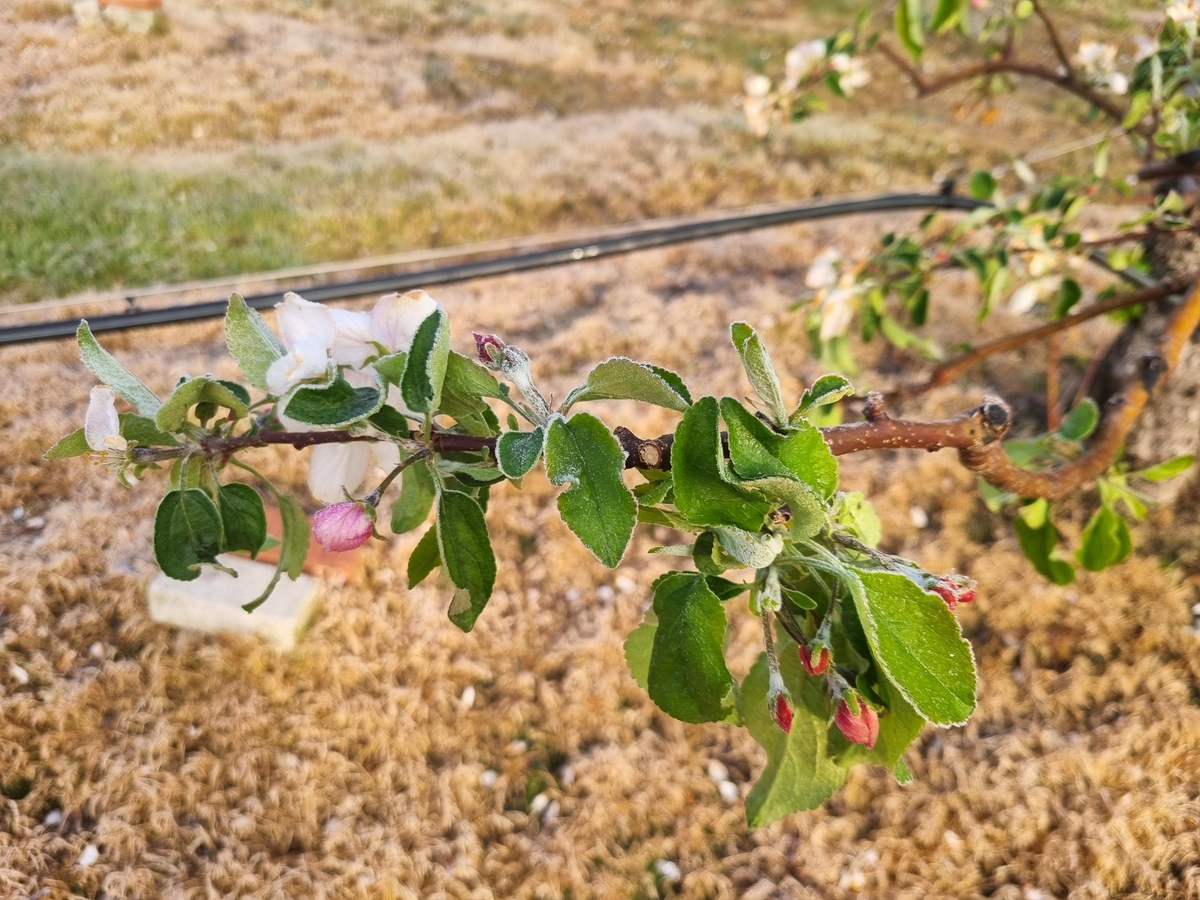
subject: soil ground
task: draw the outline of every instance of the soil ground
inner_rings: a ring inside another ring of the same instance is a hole
[[[618,571],[604,571],[564,528],[541,476],[496,494],[489,516],[500,566],[497,594],[474,631],[464,636],[447,621],[445,587],[404,588],[402,572],[415,536],[371,546],[360,571],[330,587],[306,640],[286,656],[253,639],[188,634],[151,623],[145,610],[154,491],[124,488],[84,462],[45,463],[42,451],[82,421],[90,379],[69,343],[0,350],[0,812],[0,897],[586,898],[633,897],[978,897],[1013,898],[1200,897],[1200,640],[1191,628],[1198,592],[1195,513],[1158,510],[1134,533],[1139,552],[1124,565],[1060,589],[1042,581],[1022,558],[1005,517],[988,512],[951,454],[885,453],[843,459],[844,487],[868,491],[883,520],[888,550],[979,579],[979,601],[958,613],[981,665],[980,711],[965,729],[927,730],[905,759],[916,780],[901,788],[883,771],[860,770],[825,808],[750,832],[739,801],[725,802],[706,770],[718,760],[744,796],[764,759],[746,735],[725,726],[684,726],[661,715],[626,673],[621,648],[665,562],[644,552],[670,535],[643,531]],[[996,160],[1005,141],[1041,140],[1048,129],[1007,108],[997,131],[934,109],[854,120],[844,108],[763,145],[751,144],[728,105],[751,56],[808,35],[782,4],[704,5],[664,39],[661,20],[685,21],[679,5],[662,3],[631,17],[625,4],[476,6],[269,2],[172,7],[168,32],[143,38],[71,31],[63,5],[20,1],[0,13],[8,90],[6,164],[38,198],[58,184],[37,220],[52,231],[78,177],[101,199],[112,184],[235,198],[255,179],[270,202],[174,208],[159,221],[139,202],[112,212],[118,234],[131,222],[160,221],[166,239],[211,216],[216,259],[254,266],[280,250],[230,257],[232,221],[288,223],[299,208],[312,243],[288,262],[429,244],[429,221],[447,222],[447,241],[801,195],[925,183],[953,146]],[[832,243],[851,255],[881,233],[915,220],[893,217],[790,228],[439,290],[461,343],[471,328],[496,331],[531,353],[539,381],[562,397],[597,360],[619,353],[672,366],[700,393],[747,393],[726,335],[730,318],[746,318],[763,331],[791,394],[816,374],[795,302],[808,260]],[[106,337],[104,343],[155,389],[166,390],[180,371],[236,375],[215,323]],[[190,262],[172,270],[159,246],[120,256],[102,230],[64,284],[72,289],[207,273]],[[1034,348],[930,395],[908,412],[943,415],[974,405],[988,388],[1027,389],[1042,360]],[[947,345],[977,331],[967,283],[947,278],[935,292],[934,336]],[[421,202],[437,213],[393,246],[387,209],[427,179],[439,186]],[[915,361],[864,348],[862,388],[918,377]],[[647,435],[672,428],[672,414],[623,403],[596,405],[606,419]],[[531,70],[502,89],[492,78],[436,93],[482,57]],[[305,456],[256,450],[255,464],[303,495]],[[13,299],[40,298],[59,275],[49,256],[5,284]],[[756,653],[755,620],[743,609],[731,613],[735,668],[744,673]],[[693,93],[662,79],[656,41],[669,39]],[[1113,332],[1099,321],[1071,336],[1063,353],[1085,356]],[[404,11],[424,11],[381,47],[365,39]],[[582,93],[564,109],[534,107],[528,96],[562,97],[565,85]],[[211,110],[236,101],[243,134]],[[1063,524],[1076,535],[1085,510],[1068,506]],[[680,883],[659,880],[657,862],[677,864]],[[114,133],[141,155],[109,155]],[[505,197],[551,198],[516,208]],[[405,101],[386,107],[388,82]],[[1013,328],[999,316],[982,333]]]

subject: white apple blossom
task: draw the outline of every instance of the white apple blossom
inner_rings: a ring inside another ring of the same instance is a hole
[[[415,290],[403,294],[393,293],[381,297],[369,314],[371,339],[381,345],[390,353],[410,350],[419,326],[439,308],[437,302],[423,290]]]
[[[1080,45],[1076,55],[1076,60],[1081,72],[1089,81],[1118,95],[1123,94],[1128,91],[1128,78],[1123,74],[1116,71],[1117,48],[1112,45],[1094,41],[1083,41]]]
[[[788,81],[794,84],[807,75],[824,59],[827,53],[826,41],[819,39],[815,39],[810,41],[798,43],[789,50],[785,57],[785,74]]]
[[[1194,23],[1200,20],[1200,0],[1166,0],[1166,15],[1176,23],[1181,25],[1189,23]]]
[[[331,310],[322,304],[310,302],[294,292],[289,292],[282,303],[276,306],[280,332],[287,353],[272,363],[266,374],[267,387],[273,394],[281,395],[302,382],[326,375],[331,359],[331,349],[335,340],[336,324]]]
[[[805,279],[806,286],[814,290],[818,290],[832,287],[837,284],[842,256],[836,248],[826,248],[817,255],[809,266]]]
[[[830,64],[834,71],[839,72],[839,84],[844,93],[848,95],[869,83],[871,77],[863,60],[844,53],[837,53],[830,57]]]
[[[1140,62],[1158,52],[1160,46],[1158,41],[1145,35],[1137,35],[1135,39],[1136,46],[1136,50],[1134,58],[1135,63]]]
[[[744,84],[744,92],[747,97],[752,98],[761,99],[765,98],[770,94],[772,83],[770,78],[761,74],[746,77]]]
[[[120,423],[115,404],[115,395],[111,388],[101,385],[92,388],[85,420],[84,431],[86,442],[91,450],[97,452],[115,451],[122,453],[128,449],[128,443],[120,434]]]
[[[1038,302],[1050,296],[1060,288],[1062,281],[1061,277],[1056,275],[1047,275],[1028,282],[1015,290],[1010,297],[1007,306],[1009,312],[1016,315],[1023,315],[1032,311]]]
[[[386,473],[399,465],[399,448],[389,441],[325,444],[314,447],[310,461],[308,485],[313,497],[326,504],[334,504],[346,500],[346,493],[354,497],[365,482],[372,460]]]
[[[828,291],[820,307],[821,320],[819,337],[823,342],[844,334],[850,326],[857,304],[857,292],[850,288],[841,287]]]

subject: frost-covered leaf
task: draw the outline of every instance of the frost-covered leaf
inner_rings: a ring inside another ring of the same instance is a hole
[[[562,404],[562,413],[566,413],[575,403],[603,399],[634,399],[682,412],[691,404],[690,394],[678,375],[663,368],[621,357],[615,357],[599,364],[589,373],[586,384],[573,389]]]
[[[155,425],[164,432],[178,431],[186,420],[188,411],[195,406],[202,403],[211,403],[228,409],[240,418],[248,414],[248,408],[245,402],[225,385],[207,376],[188,378],[179,383],[170,396],[160,407],[155,416]]]
[[[518,478],[528,473],[534,466],[541,455],[545,441],[545,430],[539,426],[530,432],[510,431],[502,433],[497,440],[496,456],[499,469],[507,479]]]
[[[429,528],[419,541],[410,555],[407,565],[407,585],[410,590],[414,588],[424,580],[430,573],[441,565],[441,558],[439,548],[436,524]]]
[[[819,430],[806,421],[800,421],[781,434],[773,431],[733,398],[722,398],[720,406],[728,431],[731,461],[736,474],[745,479],[780,477],[797,479],[810,487],[823,498],[831,497],[838,484],[838,464]]]
[[[728,699],[733,683],[725,663],[723,649],[727,625],[725,610],[700,573],[674,572],[663,576],[655,582],[653,609],[659,623],[653,637],[652,651],[647,673],[647,688],[651,697],[662,710],[682,721],[697,723],[723,720],[729,713]]]
[[[963,724],[975,708],[976,675],[970,645],[961,635],[957,620],[940,598],[926,592],[903,574],[880,571],[857,570],[844,579],[852,594],[857,611],[874,659],[921,716],[936,724],[945,726]]]
[[[792,424],[799,422],[809,410],[820,407],[830,405],[854,393],[854,388],[850,381],[843,376],[834,374],[828,374],[820,377],[802,393],[799,404],[791,417]]]
[[[446,372],[443,389],[455,391],[466,396],[506,399],[507,391],[492,373],[463,355],[453,351],[448,355]]]
[[[81,320],[76,334],[82,360],[90,371],[103,383],[111,387],[116,394],[132,404],[140,415],[153,418],[162,403],[147,387],[98,344],[90,329],[86,320]]]
[[[282,528],[279,559],[273,577],[263,592],[254,600],[242,606],[245,611],[252,612],[266,601],[276,586],[282,574],[286,573],[291,580],[296,580],[301,574],[308,550],[311,532],[310,524],[304,511],[293,496],[276,491],[275,495],[281,516]]]
[[[285,404],[283,414],[289,418],[311,425],[327,428],[340,428],[370,417],[379,412],[384,403],[386,392],[381,376],[377,376],[376,387],[354,387],[344,378],[340,376],[326,387],[302,387],[295,390]]]
[[[777,534],[755,534],[735,527],[723,526],[713,526],[712,531],[723,550],[743,565],[757,569],[767,567],[776,559],[783,548],[783,537]]]
[[[257,311],[249,307],[241,296],[235,293],[230,298],[225,320],[226,342],[230,353],[237,362],[246,379],[256,388],[267,391],[266,372],[275,361],[287,353],[284,347]]]
[[[118,417],[120,424],[120,433],[127,441],[134,442],[140,447],[161,446],[177,446],[177,441],[173,436],[159,430],[153,420],[133,413],[121,413]],[[91,451],[86,439],[85,431],[81,428],[62,439],[43,455],[45,459],[55,459],[68,458],[85,454]]]
[[[433,505],[435,490],[433,477],[425,460],[409,464],[401,474],[401,487],[399,495],[391,510],[391,529],[393,534],[402,534],[412,530],[425,522]]]
[[[160,502],[156,513],[154,531],[154,549],[156,561],[164,574],[181,581],[195,580],[200,574],[200,562],[214,563],[223,543],[221,518],[215,505],[207,493],[198,489],[170,490]]]
[[[634,496],[623,480],[625,455],[615,437],[599,419],[588,413],[577,413],[568,420],[556,415],[549,423],[545,446],[546,477],[556,486],[569,485],[558,497],[558,508],[563,520],[604,565],[612,568],[619,564],[632,537],[638,510]]]
[[[405,405],[415,413],[431,413],[438,409],[448,365],[449,352],[449,339],[448,316],[440,307],[423,321],[415,334],[401,382],[401,391]]]
[[[224,550],[229,551],[240,551],[249,552],[252,558],[256,558],[267,537],[267,525],[263,502],[258,492],[248,485],[241,483],[232,483],[221,486],[219,493],[219,508],[224,534]]]
[[[676,507],[694,525],[729,525],[753,532],[760,530],[771,505],[753,493],[729,482],[725,477],[717,399],[712,397],[704,397],[694,403],[684,416],[677,429],[672,447],[671,461]]]
[[[452,583],[458,588],[449,611],[450,620],[461,629],[470,632],[492,593],[496,575],[496,565],[483,511],[475,499],[465,493],[443,489],[437,495],[437,538],[439,554]]]
[[[741,359],[751,385],[766,407],[765,411],[775,425],[781,428],[788,423],[788,416],[782,396],[782,389],[768,352],[754,329],[745,322],[736,322],[731,327],[731,334],[734,345]]]

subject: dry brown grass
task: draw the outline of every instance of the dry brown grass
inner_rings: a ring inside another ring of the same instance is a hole
[[[894,550],[980,579],[980,601],[960,613],[982,668],[980,712],[966,729],[928,730],[907,758],[917,781],[901,789],[882,771],[859,771],[826,807],[750,833],[740,803],[724,804],[705,772],[707,760],[721,759],[744,792],[764,761],[744,733],[722,726],[685,727],[662,716],[626,674],[620,644],[647,604],[647,585],[664,563],[643,553],[655,536],[643,534],[618,573],[605,572],[563,528],[542,478],[498,493],[489,516],[501,565],[497,593],[473,634],[463,636],[445,619],[446,591],[431,585],[407,592],[401,575],[411,537],[374,548],[356,578],[331,588],[310,635],[287,656],[251,639],[181,634],[146,618],[153,490],[127,491],[82,463],[43,463],[40,451],[81,419],[89,380],[67,344],[4,350],[0,362],[8,376],[0,413],[0,511],[20,505],[47,520],[41,533],[6,532],[0,563],[0,779],[9,798],[0,805],[0,896],[179,897],[913,897],[1200,897],[1200,640],[1189,629],[1196,587],[1145,555],[1063,590],[1040,581],[1023,560],[1006,525],[984,510],[952,456],[896,453],[846,460],[845,486],[871,492]],[[812,372],[797,316],[786,311],[813,250],[831,238],[850,248],[884,225],[863,219],[851,224],[791,229],[439,291],[462,337],[470,326],[499,331],[531,351],[543,381],[561,395],[596,358],[624,352],[679,368],[695,390],[744,393],[725,327],[740,316],[763,327],[791,392]],[[104,342],[160,390],[181,370],[232,373],[215,324],[109,338]],[[743,673],[756,653],[755,623],[743,609],[733,614],[734,666]],[[646,432],[670,426],[670,414],[615,402],[605,413]],[[929,397],[930,413],[976,402],[981,388],[961,384]],[[302,484],[302,462],[259,450],[264,466],[289,484]],[[944,302],[937,317],[944,337],[970,321],[971,309]],[[657,884],[650,868],[656,859],[676,860],[684,875],[679,887]],[[560,806],[553,821],[528,814],[530,798],[543,791]],[[909,520],[913,504],[928,511],[932,526],[918,533]],[[863,384],[878,383],[881,360],[872,349]],[[993,370],[1002,379],[1037,361],[1033,356]],[[100,850],[90,869],[74,865],[87,844]],[[472,710],[457,703],[468,684],[479,692]],[[1141,532],[1170,526],[1160,513]],[[59,826],[43,824],[53,809],[65,814]]]

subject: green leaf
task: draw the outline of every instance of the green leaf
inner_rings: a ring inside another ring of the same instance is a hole
[[[250,383],[261,390],[267,391],[266,372],[275,361],[286,354],[286,349],[266,324],[259,313],[248,306],[240,294],[231,295],[225,320],[226,342],[230,353],[237,362],[242,372]]]
[[[452,351],[448,357],[444,388],[467,396],[506,399],[508,391],[495,377],[492,373],[462,354]]]
[[[962,637],[956,619],[941,599],[926,592],[904,575],[890,572],[857,570],[856,577],[844,578],[854,596],[857,611],[875,660],[921,716],[938,725],[959,725],[966,721],[975,707],[976,673],[970,646]]]
[[[402,381],[403,375],[407,365],[408,355],[406,351],[399,351],[394,353],[382,356],[373,362],[372,366],[386,383],[399,387]]]
[[[133,405],[139,414],[152,418],[161,405],[159,399],[139,380],[98,344],[90,329],[86,320],[81,320],[76,334],[82,360],[89,370],[103,383],[109,386],[118,395]]]
[[[790,426],[785,434],[776,434],[733,398],[722,398],[720,407],[728,429],[731,461],[735,472],[742,478],[751,479],[781,476],[794,478],[806,484],[823,497],[831,497],[838,485],[838,463],[818,428],[803,420]]]
[[[895,32],[909,54],[915,60],[919,60],[922,54],[924,46],[924,37],[922,25],[921,0],[898,0],[895,16]]]
[[[438,409],[445,377],[449,363],[449,338],[448,317],[440,307],[419,325],[415,335],[401,383],[401,391],[405,405],[415,413],[432,413]]]
[[[206,375],[187,379],[178,384],[170,396],[160,407],[155,416],[155,425],[164,432],[177,432],[186,420],[188,411],[199,403],[212,403],[229,409],[239,418],[246,416],[248,412],[248,406],[228,388]]]
[[[665,502],[673,487],[673,482],[669,473],[664,473],[666,477],[659,480],[636,486],[633,490],[639,507],[652,506]]]
[[[1074,566],[1054,553],[1058,539],[1058,533],[1051,520],[1049,507],[1045,500],[1038,500],[1022,509],[1013,525],[1020,547],[1037,571],[1058,585],[1070,584],[1075,578]]]
[[[841,495],[835,510],[835,521],[840,525],[846,526],[857,538],[870,547],[876,547],[881,537],[881,522],[873,507],[861,492],[850,492]]]
[[[497,441],[496,456],[499,469],[507,479],[518,478],[528,473],[534,466],[541,455],[545,441],[545,430],[539,426],[530,432],[508,431],[500,435]]]
[[[393,503],[391,511],[391,529],[393,534],[403,534],[414,529],[426,521],[433,504],[435,493],[435,485],[428,464],[424,461],[418,461],[406,467],[401,474],[401,488],[397,500]]]
[[[1057,432],[1060,436],[1068,440],[1082,440],[1088,437],[1095,429],[1099,421],[1099,407],[1090,397],[1084,397],[1062,421]]]
[[[727,625],[725,610],[700,573],[674,572],[663,576],[655,583],[653,610],[658,619],[647,676],[648,692],[656,704],[665,712],[679,720],[694,723],[720,721],[729,714],[728,697],[733,686],[733,680],[725,664],[723,649]]]
[[[301,387],[294,391],[284,408],[283,414],[287,417],[306,424],[330,428],[340,428],[367,418],[380,411],[384,403],[386,391],[380,380],[376,387],[353,388],[347,380],[339,375],[328,387]]]
[[[1189,454],[1177,456],[1171,459],[1131,474],[1153,482],[1160,482],[1177,476],[1185,471],[1193,465],[1195,460],[1194,456]]]
[[[969,0],[939,0],[931,24],[931,28],[940,34],[950,30],[962,20]]]
[[[772,721],[767,704],[769,677],[766,656],[762,653],[743,682],[739,704],[745,726],[752,737],[766,752],[768,763],[746,799],[747,820],[752,827],[762,827],[798,811],[815,809],[832,796],[845,780],[846,769],[827,755],[828,722],[832,714],[820,679],[805,677],[801,669],[796,645],[784,636],[777,646],[784,681],[791,691],[795,707],[791,730],[786,734]]]
[[[248,551],[252,558],[256,558],[267,537],[267,526],[263,502],[259,494],[251,486],[241,483],[231,483],[219,487],[219,506],[224,534],[224,551]]]
[[[195,580],[200,574],[200,562],[215,562],[222,545],[222,527],[220,515],[208,494],[199,489],[169,490],[160,503],[156,513],[154,531],[154,553],[159,566],[168,577],[183,581]]]
[[[80,428],[61,439],[43,454],[43,458],[49,460],[75,457],[90,452],[90,447],[87,442],[84,429]]]
[[[1082,289],[1078,282],[1069,278],[1062,278],[1054,308],[1054,315],[1055,319],[1065,317],[1082,297]]]
[[[788,417],[782,396],[781,386],[767,350],[753,328],[744,322],[735,322],[731,327],[731,336],[735,347],[741,359],[751,385],[766,407],[766,413],[777,427],[782,427],[788,424]]]
[[[296,580],[302,572],[309,546],[311,527],[305,511],[291,495],[281,493],[272,488],[280,511],[282,529],[279,558],[272,579],[262,593],[255,599],[243,605],[245,612],[252,612],[264,603],[273,591],[282,574],[286,573],[291,580]]]
[[[757,534],[726,526],[713,526],[712,531],[720,545],[727,553],[744,566],[758,569],[767,567],[776,559],[783,548],[783,537],[777,534]]]
[[[990,172],[983,170],[973,172],[968,183],[968,192],[975,198],[982,201],[988,201],[992,199],[997,187],[997,180]]]
[[[719,425],[718,403],[715,397],[704,397],[697,401],[685,414],[677,429],[672,447],[671,460],[676,506],[686,519],[697,525],[729,525],[753,532],[760,530],[771,505],[749,491],[728,482],[725,475]]]
[[[457,491],[440,490],[437,499],[437,538],[439,555],[453,584],[458,588],[449,611],[450,620],[466,633],[472,629],[493,591],[496,574],[496,564],[489,537],[483,511],[473,497]]]
[[[631,399],[646,402],[681,412],[686,411],[691,402],[690,395],[679,376],[658,367],[621,357],[615,357],[599,364],[589,373],[586,384],[576,388],[569,393],[561,408],[564,415],[575,403],[603,399]]]
[[[1088,570],[1096,572],[1123,561],[1131,554],[1132,546],[1129,529],[1123,518],[1106,506],[1101,506],[1090,518],[1081,536],[1081,545],[1077,553],[1077,560]]]
[[[628,635],[624,644],[624,653],[631,675],[639,686],[648,692],[648,684],[650,664],[655,636],[658,628],[658,618],[652,609],[647,611],[643,622]]]
[[[612,569],[619,564],[632,537],[637,518],[637,502],[623,479],[625,455],[615,437],[599,419],[589,413],[577,413],[568,420],[556,415],[550,420],[545,445],[546,474],[553,485],[570,485],[558,498],[558,509],[563,520],[604,565]]]
[[[828,374],[820,377],[802,393],[799,404],[791,416],[791,422],[795,425],[811,408],[831,405],[854,393],[854,388],[850,381],[843,376],[834,374]]]
[[[410,590],[414,588],[424,580],[430,573],[441,565],[441,561],[436,524],[423,535],[410,555],[407,566],[407,583]]]

